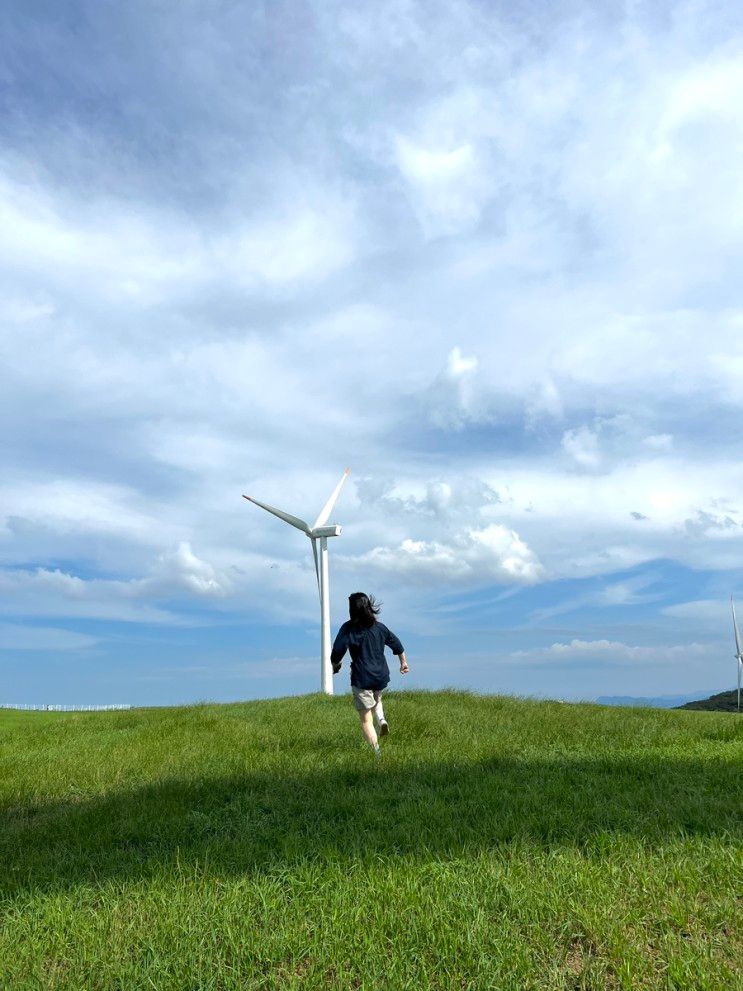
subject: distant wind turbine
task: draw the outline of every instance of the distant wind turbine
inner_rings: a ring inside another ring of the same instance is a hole
[[[311,540],[320,600],[321,628],[321,691],[330,695],[334,694],[330,658],[329,574],[328,563],[327,538],[341,535],[342,526],[327,523],[344,483],[350,472],[348,467],[331,494],[312,527],[299,518],[245,495],[244,498],[305,533]]]
[[[731,595],[731,602],[736,650],[738,684],[737,691],[737,708],[740,713],[741,677],[743,670],[743,652],[741,646],[741,640],[737,625],[734,602]]]

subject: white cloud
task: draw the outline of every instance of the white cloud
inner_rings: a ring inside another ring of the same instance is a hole
[[[740,468],[735,464],[706,463],[705,470],[691,471],[689,462],[678,457],[652,458],[646,461],[638,460],[616,464],[601,474],[582,475],[548,466],[516,467],[482,472],[486,483],[504,496],[504,506],[482,510],[485,517],[496,512],[516,528],[528,526],[529,540],[551,577],[586,576],[611,572],[656,559],[674,559],[695,568],[737,568],[743,543],[743,528],[721,525],[709,528],[706,516],[699,520],[699,510],[723,525],[726,518],[740,519],[743,506],[731,495],[739,484]],[[724,514],[716,507],[722,493],[729,493]],[[702,532],[691,536],[686,525],[702,522]],[[638,512],[647,517],[640,527],[630,512]]]
[[[353,261],[357,249],[355,229],[360,221],[354,215],[353,203],[317,192],[315,203],[297,203],[294,197],[282,207],[279,215],[230,233],[215,245],[211,276],[215,280],[226,275],[232,279],[234,284],[290,287],[306,281],[322,279]]]
[[[157,517],[135,489],[125,484],[110,484],[93,479],[59,478],[8,483],[0,487],[0,498],[2,502],[2,518],[0,522],[7,532],[31,526],[59,534],[118,537],[145,543],[151,542],[171,529],[167,522]]]
[[[476,356],[465,357],[462,353],[460,347],[455,347],[450,352],[447,359],[447,373],[450,378],[455,379],[459,378],[476,369],[478,364],[478,360]]]
[[[676,603],[663,608],[662,613],[667,616],[695,624],[700,624],[707,628],[715,628],[722,636],[727,628],[730,632],[731,642],[733,634],[732,619],[732,613],[729,599],[722,595],[718,598],[694,600]]]
[[[422,482],[408,478],[401,478],[395,485],[377,477],[363,476],[355,478],[352,483],[365,517],[384,519],[388,527],[392,521],[402,521],[407,517],[430,517],[447,523],[464,524],[478,518],[483,509],[502,502],[499,493],[476,477],[447,475]]]
[[[487,399],[482,390],[481,384],[477,376],[479,361],[476,355],[465,356],[457,345],[448,353],[444,369],[438,373],[429,386],[420,393],[419,400],[426,411],[431,422],[440,428],[460,430],[468,423],[475,423],[488,420],[490,416]]]
[[[651,601],[658,597],[657,594],[649,594],[642,591],[649,586],[656,583],[657,576],[652,575],[645,575],[619,582],[609,583],[597,593],[597,603],[614,606],[621,605],[631,605]]]
[[[41,320],[54,315],[55,309],[51,304],[30,299],[10,299],[6,298],[0,302],[0,324],[10,324],[23,325]]]
[[[9,172],[7,163],[0,163],[0,255],[8,271],[37,273],[45,283],[60,287],[76,283],[84,271],[87,275],[86,295],[116,296],[121,301],[133,297],[156,299],[182,281],[200,277],[198,234],[179,216],[149,209],[145,213],[133,205],[113,201],[75,200],[35,185],[16,180]]]
[[[180,623],[178,613],[155,606],[158,601],[172,601],[185,596],[193,598],[218,599],[229,595],[233,589],[233,582],[209,563],[197,557],[187,542],[181,542],[176,548],[160,555],[145,576],[123,580],[94,578],[87,579],[60,569],[17,569],[0,571],[0,611],[16,615],[59,616],[101,618],[141,623]]]
[[[160,556],[155,568],[153,577],[147,580],[150,588],[171,595],[175,589],[183,589],[192,594],[208,597],[223,597],[232,590],[232,582],[224,575],[220,575],[211,564],[197,557],[193,552],[189,543],[184,541],[173,550]]]
[[[139,579],[127,582],[103,579],[86,580],[59,569],[51,570],[39,568],[33,571],[26,570],[0,571],[0,610],[5,614],[17,616],[56,616],[103,619],[139,623],[177,623],[181,621],[177,615],[158,608],[140,598],[143,590]]]
[[[562,447],[573,459],[581,467],[594,469],[600,467],[601,459],[597,433],[585,426],[567,431],[562,436]]]
[[[649,448],[656,451],[670,451],[673,446],[673,436],[668,434],[647,435],[643,441],[644,445]]]
[[[513,660],[522,661],[547,662],[551,660],[568,661],[584,661],[588,660],[606,664],[633,664],[652,665],[656,664],[683,665],[714,654],[714,645],[695,643],[655,646],[635,646],[616,641],[602,640],[587,641],[574,639],[569,642],[557,642],[548,647],[515,651],[510,655]]]
[[[352,562],[357,566],[369,567],[434,584],[444,581],[479,583],[490,581],[502,582],[533,583],[543,577],[543,569],[536,556],[515,532],[499,524],[492,524],[481,529],[458,530],[450,535],[447,542],[406,538],[397,547],[379,546],[361,555]],[[348,566],[352,561],[346,557],[342,561]]]
[[[410,178],[423,183],[456,180],[460,177],[462,173],[471,167],[473,155],[471,145],[465,145],[452,151],[430,151],[416,147],[404,139],[398,139],[397,150],[401,169]]]
[[[396,158],[401,172],[409,184],[414,204],[423,228],[429,236],[456,232],[475,223],[478,218],[487,187],[482,167],[478,162],[473,146],[468,143],[449,149],[423,147],[399,136],[396,141]]]
[[[743,523],[733,517],[739,514],[723,514],[702,510],[697,510],[693,517],[684,520],[684,528],[687,534],[693,537],[703,537],[707,539],[740,539]]]
[[[560,390],[550,376],[546,375],[543,379],[535,382],[527,391],[525,418],[527,426],[533,428],[542,417],[562,418],[564,409]]]

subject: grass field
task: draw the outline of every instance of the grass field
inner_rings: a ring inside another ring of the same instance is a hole
[[[404,693],[390,695],[386,708],[392,730],[379,765],[361,739],[350,699],[309,696],[253,703],[99,713],[0,713],[0,988],[223,991],[230,989],[515,989],[731,989],[743,987],[743,936],[740,922],[743,719],[724,713],[609,708],[445,693]]]

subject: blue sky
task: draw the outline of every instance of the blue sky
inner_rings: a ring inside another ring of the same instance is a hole
[[[0,417],[0,701],[156,704],[314,692],[319,684],[317,591],[307,538],[244,502],[242,491],[313,520],[346,465],[353,470],[334,515],[345,531],[331,546],[332,625],[344,621],[348,593],[366,590],[384,601],[383,618],[409,649],[408,687],[458,687],[567,698],[713,692],[735,682],[728,596],[743,595],[743,311],[740,284],[743,207],[743,16],[736,6],[710,3],[334,3],[10,3],[3,11],[0,148]]]

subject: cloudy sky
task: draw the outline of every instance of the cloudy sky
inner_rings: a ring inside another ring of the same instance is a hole
[[[408,648],[411,687],[451,687],[567,698],[712,692],[735,682],[728,596],[743,593],[743,247],[743,11],[736,3],[412,1],[94,1],[19,0],[4,5],[0,35],[0,416],[0,702],[164,703],[285,695],[318,689],[318,594],[307,538],[240,499],[243,491],[312,521],[347,465],[353,470],[334,515],[344,534],[331,543],[332,623],[345,620],[348,593],[363,589],[384,600],[383,617]]]

